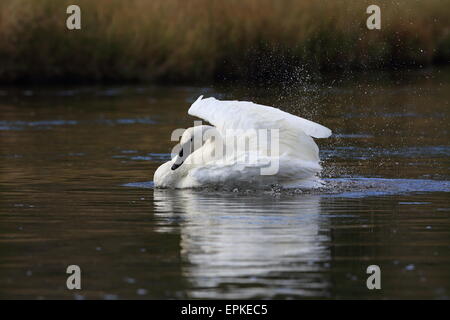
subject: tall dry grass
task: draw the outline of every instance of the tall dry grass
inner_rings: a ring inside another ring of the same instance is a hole
[[[317,71],[354,68],[376,68],[409,65],[427,65],[437,62],[448,62],[450,58],[450,0],[399,0],[395,1],[363,0],[128,0],[1,0],[0,5],[0,81],[59,80],[178,80],[227,79],[231,78],[256,79],[289,74],[294,68],[302,67]],[[75,2],[82,9],[82,31],[68,31],[65,25],[66,7]],[[379,4],[382,12],[382,27],[380,31],[369,31],[365,25],[368,16],[365,12],[369,4]]]

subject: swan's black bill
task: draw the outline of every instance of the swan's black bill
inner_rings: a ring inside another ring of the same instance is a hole
[[[171,168],[171,170],[175,170],[183,164],[181,163],[179,164],[173,164]]]

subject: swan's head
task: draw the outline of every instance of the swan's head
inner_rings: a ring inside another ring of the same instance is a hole
[[[172,163],[171,170],[175,170],[179,168],[183,164],[186,159],[194,150],[194,138],[198,139],[199,137],[196,137],[201,133],[196,127],[192,127],[185,130],[180,140],[179,145],[175,149],[175,155],[172,159]],[[200,140],[202,138],[200,135]]]
[[[191,163],[187,164],[187,160],[189,156],[203,145],[203,140],[205,136],[205,132],[213,127],[206,125],[202,125],[189,128],[185,130],[181,137],[180,142],[173,150],[173,158],[169,161],[161,165],[156,171],[154,175],[154,184],[158,187],[176,187],[177,182],[186,175]]]

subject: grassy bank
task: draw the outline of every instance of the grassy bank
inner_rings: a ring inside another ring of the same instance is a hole
[[[1,0],[0,5],[0,82],[77,80],[82,81],[129,80],[188,81],[218,79],[236,79],[255,80],[291,76],[293,71],[303,68],[313,71],[378,68],[405,66],[424,66],[450,60],[450,0],[412,0],[382,1],[340,0],[336,1],[314,0],[113,0],[83,0],[73,1],[51,0]],[[77,3],[82,9],[82,30],[69,32],[66,27],[66,6]],[[369,31],[366,27],[366,9],[369,4],[377,4],[381,7],[382,21],[381,31]]]

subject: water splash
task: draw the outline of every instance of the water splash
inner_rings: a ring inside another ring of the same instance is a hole
[[[274,188],[270,190],[254,190],[234,188],[229,190],[223,189],[200,188],[206,192],[214,192],[235,193],[239,195],[254,194],[291,195],[296,195],[301,196],[305,194],[315,194],[327,197],[352,198],[361,198],[375,196],[380,196],[404,194],[432,192],[450,192],[450,181],[417,179],[393,179],[371,178],[336,178],[332,179],[325,179],[325,185],[319,189],[311,190]],[[154,185],[153,181],[129,183],[122,185],[126,187],[153,189]]]

